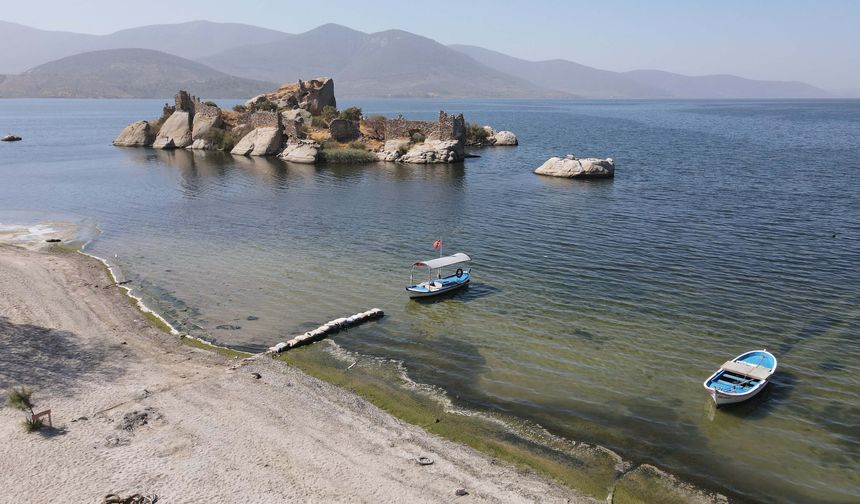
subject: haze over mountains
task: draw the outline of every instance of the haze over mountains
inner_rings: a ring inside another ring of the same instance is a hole
[[[761,81],[726,75],[693,77],[653,70],[618,72],[602,70],[564,60],[528,61],[474,46],[445,46],[431,39],[400,30],[390,30],[369,34],[331,23],[300,34],[289,34],[248,25],[202,21],[139,27],[101,36],[42,30],[0,21],[0,45],[14,49],[0,53],[0,73],[13,74],[0,81],[0,97],[167,97],[181,87],[203,97],[247,97],[282,82],[325,75],[336,79],[338,96],[392,97],[599,98],[665,99],[670,98],[822,98],[831,96],[827,92],[800,82]]]
[[[240,78],[218,71],[199,63],[158,51],[146,49],[111,49],[83,53],[59,59],[36,67],[20,75],[7,76],[0,84],[0,97],[130,98],[160,98],[172,96],[179,89],[193,90],[195,95],[213,98],[248,97],[263,93],[277,86],[273,83]]]

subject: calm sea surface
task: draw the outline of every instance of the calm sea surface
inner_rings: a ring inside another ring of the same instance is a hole
[[[97,237],[88,250],[114,262],[150,304],[182,329],[243,349],[262,349],[325,321],[376,306],[388,313],[384,320],[336,336],[337,343],[351,352],[401,361],[413,380],[442,388],[461,406],[534,420],[556,434],[606,445],[634,462],[649,462],[701,484],[749,501],[846,503],[860,501],[860,101],[766,102],[347,101],[371,112],[433,119],[440,108],[517,133],[522,146],[475,151],[482,157],[454,166],[304,166],[214,154],[115,148],[109,142],[128,122],[160,115],[162,101],[0,100],[0,133],[17,132],[25,141],[0,145],[0,224],[55,219],[82,223],[82,235]],[[779,357],[779,371],[763,396],[738,407],[713,410],[701,383],[724,360],[754,348],[767,348]],[[432,242],[442,238],[446,254],[463,250],[473,256],[474,283],[467,291],[435,303],[409,302],[403,292],[412,261],[433,257]],[[548,157],[564,153],[615,158],[618,167],[615,180],[586,182],[542,178],[530,172]]]

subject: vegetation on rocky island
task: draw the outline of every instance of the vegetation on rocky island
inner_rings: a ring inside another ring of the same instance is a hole
[[[331,140],[323,143],[319,151],[318,158],[321,162],[336,164],[352,164],[369,163],[377,161],[375,153],[366,150],[366,146],[362,142],[354,141],[344,145]]]
[[[467,123],[466,128],[467,143],[474,145],[481,145],[487,142],[489,135],[488,131],[482,126],[476,123]]]

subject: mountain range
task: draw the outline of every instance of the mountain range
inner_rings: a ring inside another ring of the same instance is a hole
[[[213,98],[226,98],[254,96],[277,87],[274,83],[236,77],[213,69],[208,66],[162,52],[148,49],[111,49],[87,52],[66,57],[38,66],[18,75],[6,76],[0,83],[0,97],[118,98],[160,98],[172,96],[179,89],[184,89],[197,96]]]
[[[445,46],[431,39],[401,30],[366,33],[331,23],[297,35],[248,25],[202,21],[145,26],[101,36],[41,30],[0,20],[0,47],[15,48],[0,53],[0,80],[0,97],[167,97],[181,87],[203,97],[247,97],[282,82],[325,75],[335,78],[339,97],[432,97],[689,99],[696,98],[829,98],[829,93],[804,83],[754,80],[730,75],[688,76],[656,70],[617,72],[599,69],[564,60],[528,61],[479,47],[460,45]]]

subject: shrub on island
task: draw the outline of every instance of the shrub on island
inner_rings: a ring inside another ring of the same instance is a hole
[[[489,134],[487,130],[479,124],[475,123],[467,123],[466,132],[467,142],[476,145],[481,145],[487,142]]]
[[[362,109],[358,107],[353,106],[346,109],[340,112],[338,118],[347,120],[356,121],[360,121],[362,117]]]
[[[375,153],[364,150],[362,142],[353,142],[344,148],[337,143],[329,141],[324,143],[319,151],[318,160],[322,162],[336,164],[356,164],[377,162],[377,158]]]
[[[245,133],[247,132],[236,130],[227,130],[219,128],[212,128],[204,134],[202,138],[210,143],[213,150],[219,150],[227,152],[231,151],[241,138],[240,133]]]

